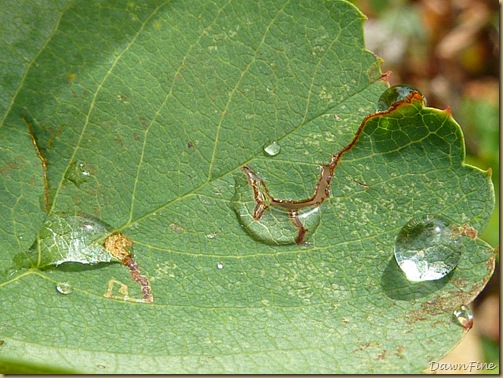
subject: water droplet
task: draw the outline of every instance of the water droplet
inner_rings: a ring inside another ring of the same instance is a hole
[[[88,181],[88,180],[91,175],[88,165],[82,161],[77,161],[71,163],[65,175],[65,179],[73,183],[78,187],[82,184]]]
[[[43,225],[35,242],[31,247],[27,254],[23,254],[25,259],[31,260],[31,264],[40,267],[51,265],[58,265],[65,262],[75,262],[85,264],[92,264],[100,262],[108,262],[112,261],[112,257],[105,249],[102,244],[105,238],[113,232],[112,227],[98,219],[86,214],[71,215],[60,213],[52,213],[47,218]]]
[[[262,207],[260,219],[256,220],[256,210],[258,206],[255,201],[254,192],[244,175],[237,175],[235,178],[235,194],[232,200],[232,206],[238,217],[241,224],[248,233],[251,236],[256,240],[269,244],[276,245],[285,245],[299,243],[299,239],[301,244],[311,236],[319,225],[321,216],[321,206],[307,206],[298,210],[294,214],[283,208],[271,206],[269,194],[262,182],[255,185],[255,189],[265,198],[266,205]]]
[[[224,268],[224,264],[220,262],[218,263],[216,264],[218,265],[216,265],[218,269],[223,269]]]
[[[424,106],[426,104],[426,100],[419,90],[411,86],[407,85],[400,84],[391,87],[384,91],[380,97],[377,104],[377,111],[385,111],[395,104],[402,101],[407,99],[414,92],[419,94],[423,99]]]
[[[461,255],[460,238],[463,236],[452,226],[451,221],[444,217],[435,215],[426,215],[411,220],[402,228],[396,238],[394,255],[397,262],[401,269],[406,275],[407,279],[411,281],[424,281],[441,279],[448,274],[456,267]]]
[[[473,319],[474,319],[472,310],[467,306],[465,305],[461,305],[453,312],[460,325],[465,329],[465,332],[468,332],[473,326]]]
[[[84,162],[80,161],[78,162],[77,162],[76,166],[79,172],[82,176],[90,176],[90,172],[87,170],[86,165]]]
[[[268,156],[272,157],[276,156],[280,153],[281,149],[281,146],[275,141],[274,142],[264,147],[264,151]]]
[[[73,292],[73,287],[67,282],[61,282],[56,284],[56,290],[60,293],[65,295],[69,294]]]

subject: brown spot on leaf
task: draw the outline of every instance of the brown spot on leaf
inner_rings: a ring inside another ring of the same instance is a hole
[[[478,232],[476,229],[467,224],[463,224],[463,225],[459,227],[455,227],[452,229],[453,233],[464,236],[467,236],[473,239],[477,238]]]
[[[18,167],[18,166],[17,162],[7,162],[3,164],[0,167],[0,173],[1,175],[5,175],[9,174],[12,171],[17,169]]]
[[[386,356],[387,351],[385,350],[383,350],[377,357],[377,359],[378,361],[383,360]]]
[[[137,264],[133,258],[130,252],[134,244],[132,240],[120,233],[116,233],[111,235],[105,240],[104,245],[105,249],[110,253],[110,255],[117,259],[130,270],[130,275],[132,279],[140,285],[143,299],[139,300],[135,300],[136,302],[151,303],[153,302],[153,295],[148,278],[142,275]],[[112,294],[114,282],[111,280],[107,291],[106,296],[110,298],[115,298]],[[127,293],[127,286],[121,284],[121,288],[119,291],[124,294],[124,298],[129,300],[129,296]]]

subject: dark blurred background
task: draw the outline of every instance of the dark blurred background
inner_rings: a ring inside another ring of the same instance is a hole
[[[467,154],[466,162],[485,170],[491,167],[496,196],[496,208],[485,231],[479,236],[495,248],[499,246],[499,61],[499,1],[493,0],[351,0],[368,18],[365,24],[366,47],[383,59],[382,72],[390,71],[389,84],[409,84],[420,90],[427,99],[428,106],[444,109],[449,106],[454,118],[464,131]],[[479,297],[470,306],[474,312],[474,328],[465,336],[460,345],[441,361],[453,363],[475,361],[499,363],[499,255],[495,274]],[[499,368],[485,373],[499,373]],[[451,373],[466,373],[464,370]],[[482,373],[473,369],[472,373]]]

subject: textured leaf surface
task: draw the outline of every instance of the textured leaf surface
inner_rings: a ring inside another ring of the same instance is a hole
[[[75,2],[53,5],[5,5],[23,29],[3,24],[2,50],[17,51],[20,45],[29,53],[5,55],[2,67],[11,79],[8,90],[2,92],[0,184],[4,222],[0,227],[1,282],[0,363],[3,372],[158,373],[417,373],[452,348],[464,333],[451,314],[456,306],[471,301],[486,284],[494,265],[494,251],[480,239],[464,238],[462,258],[453,273],[439,281],[412,284],[406,280],[393,259],[393,242],[400,228],[412,218],[427,213],[442,214],[460,224],[482,231],[493,208],[493,195],[488,173],[463,165],[464,147],[460,129],[448,113],[412,103],[369,118],[357,143],[343,157],[332,182],[332,194],[321,214],[321,223],[307,246],[273,246],[254,241],[241,227],[230,205],[234,192],[234,178],[244,163],[251,166],[264,178],[275,197],[299,199],[311,196],[321,165],[327,163],[331,155],[349,143],[366,115],[373,112],[384,88],[376,58],[364,49],[361,13],[345,2],[188,2]],[[143,304],[107,299],[104,295],[111,278],[127,284],[133,296],[140,291],[121,264],[80,265],[67,263],[53,269],[23,268],[13,262],[33,244],[45,216],[43,170],[23,118],[33,125],[33,134],[47,162],[52,212],[69,213],[80,211],[98,217],[135,241],[135,259],[151,281],[155,303]],[[277,157],[267,157],[262,149],[275,140],[282,148]],[[62,296],[55,287],[64,281],[73,287],[73,292]],[[31,12],[43,23],[37,28],[27,28]]]

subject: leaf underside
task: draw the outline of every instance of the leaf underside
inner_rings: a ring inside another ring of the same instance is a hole
[[[301,199],[311,196],[322,164],[351,141],[365,116],[375,111],[376,102],[388,85],[380,79],[379,60],[364,48],[361,13],[344,1],[264,2],[104,2],[64,1],[6,5],[5,14],[21,25],[2,24],[2,43],[5,90],[0,96],[0,187],[2,224],[0,228],[0,287],[3,309],[0,320],[0,368],[2,372],[156,373],[419,373],[454,347],[464,333],[451,312],[459,305],[470,302],[481,291],[494,269],[494,250],[483,241],[466,237],[458,268],[439,281],[409,283],[393,259],[393,244],[398,231],[411,219],[426,214],[438,214],[482,232],[492,211],[494,198],[488,173],[464,164],[464,141],[459,127],[449,113],[411,102],[367,118],[362,133],[335,170],[330,197],[322,210],[320,224],[307,245],[270,245],[254,240],[241,226],[231,205],[236,175],[246,163],[260,174],[276,198]],[[46,160],[51,212],[73,214],[78,211],[96,217],[133,240],[135,260],[150,281],[156,302],[148,305],[104,297],[112,279],[127,285],[131,296],[141,295],[124,266],[114,263],[90,265],[67,263],[55,267],[15,264],[35,241],[46,215],[43,166],[32,139]],[[263,153],[263,148],[275,140],[282,148],[275,158]],[[55,289],[62,282],[74,289],[65,296]]]

